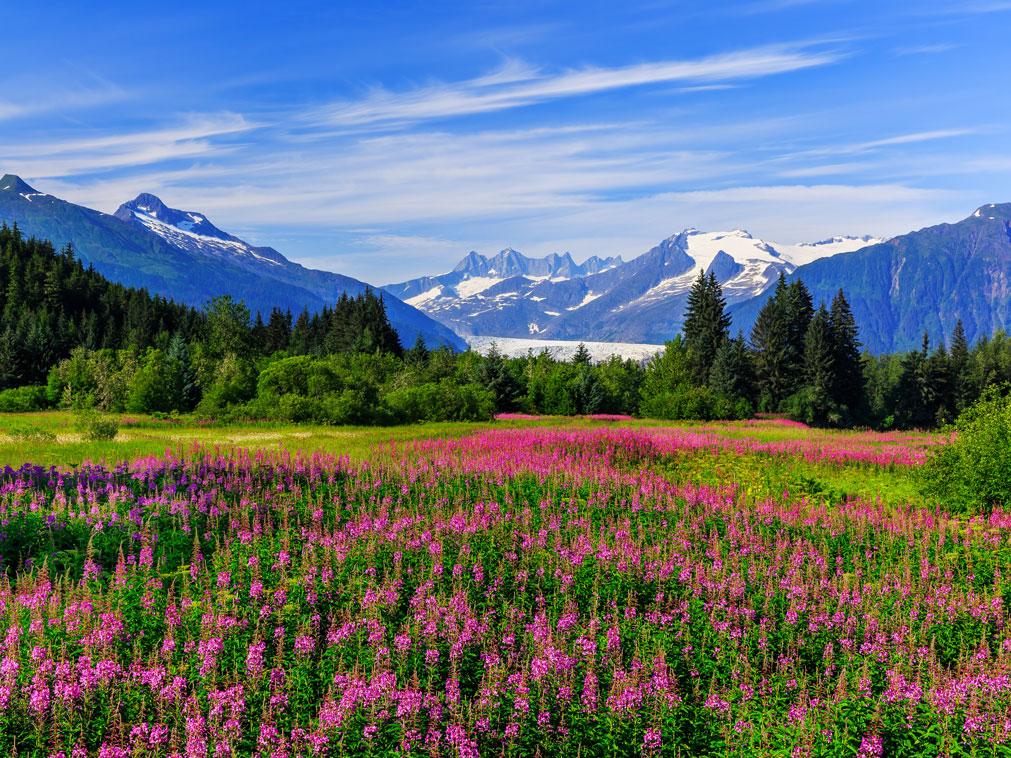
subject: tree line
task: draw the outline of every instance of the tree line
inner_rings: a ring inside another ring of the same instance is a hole
[[[874,356],[861,349],[857,325],[842,290],[830,303],[815,306],[804,282],[779,280],[748,335],[733,335],[721,287],[714,275],[701,273],[689,293],[682,332],[653,359],[644,363],[615,357],[595,363],[582,345],[572,361],[558,361],[545,352],[509,359],[493,348],[488,355],[429,347],[420,339],[406,350],[387,318],[382,295],[369,290],[355,297],[345,296],[317,313],[274,310],[264,318],[228,296],[214,298],[199,310],[111,282],[77,259],[70,245],[58,252],[47,241],[24,237],[15,226],[0,229],[0,359],[0,410],[30,410],[46,407],[94,407],[108,412],[191,413],[217,418],[261,418],[332,424],[385,424],[411,421],[483,419],[504,411],[562,415],[607,413],[674,419],[729,419],[750,417],[757,412],[778,413],[819,426],[928,427],[950,422],[989,386],[1011,380],[1011,341],[1002,331],[970,348],[959,323],[950,350],[941,345],[894,355]]]

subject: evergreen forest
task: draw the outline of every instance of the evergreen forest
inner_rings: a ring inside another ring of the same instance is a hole
[[[779,281],[748,334],[733,334],[721,287],[714,274],[700,273],[690,293],[682,332],[645,364],[615,356],[595,363],[582,347],[571,361],[558,361],[545,352],[509,359],[493,348],[488,355],[427,348],[422,340],[404,347],[388,320],[382,294],[370,291],[353,298],[346,296],[320,311],[254,313],[228,295],[213,298],[200,310],[111,282],[77,259],[70,245],[58,251],[45,240],[24,237],[16,227],[1,226],[0,237],[0,411],[24,411],[55,407],[152,414],[194,413],[213,419],[272,419],[295,422],[374,425],[424,421],[485,419],[502,412],[559,415],[621,414],[663,419],[735,419],[766,412],[825,427],[928,428],[949,424],[989,388],[1011,382],[1011,340],[1002,330],[969,346],[960,323],[950,345],[930,345],[925,336],[921,349],[899,354],[873,355],[862,349],[858,326],[842,289],[829,302],[815,304],[803,281]]]

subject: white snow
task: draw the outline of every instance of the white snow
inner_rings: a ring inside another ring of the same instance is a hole
[[[566,309],[570,311],[576,310],[601,297],[605,293],[593,293],[592,291],[587,293],[583,300],[577,305]]]
[[[472,277],[463,280],[454,287],[458,295],[463,298],[471,297],[481,292],[502,281],[502,278],[488,277]]]
[[[443,288],[442,285],[437,285],[425,292],[408,299],[404,300],[404,302],[412,306],[416,307],[423,303],[427,302],[438,297],[442,292]]]
[[[510,338],[487,336],[468,337],[469,346],[478,353],[487,354],[493,342],[502,354],[508,357],[521,357],[526,355],[532,349],[535,355],[545,350],[557,359],[567,360],[573,358],[580,341],[530,339],[524,338]],[[640,361],[650,358],[663,350],[663,345],[636,343],[583,342],[594,361],[604,360],[613,355]]]
[[[162,221],[154,216],[140,211],[145,209],[138,208],[132,211],[133,215],[147,228],[169,242],[182,248],[191,250],[196,249],[203,253],[212,252],[224,257],[233,257],[237,255],[254,258],[272,265],[282,265],[279,261],[260,255],[249,245],[240,241],[222,239],[196,233]]]
[[[782,256],[796,266],[801,266],[823,257],[827,257],[842,253],[853,252],[860,249],[887,241],[883,238],[868,236],[857,237],[851,236],[837,236],[819,242],[790,245],[773,243],[774,247],[780,252]]]
[[[561,315],[560,312],[549,311],[545,311],[543,312],[547,315],[553,316],[557,316]]]
[[[659,283],[635,300],[629,303],[624,307],[648,303],[648,302],[687,292],[691,289],[698,275],[698,269],[694,268],[678,276],[667,279]]]

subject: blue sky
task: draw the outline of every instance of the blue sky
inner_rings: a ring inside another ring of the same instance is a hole
[[[40,190],[109,212],[141,191],[154,192],[171,206],[204,212],[219,226],[258,244],[271,244],[294,260],[382,284],[449,269],[471,248],[489,254],[509,245],[528,254],[570,251],[578,261],[594,254],[633,257],[686,226],[711,230],[747,228],[756,236],[788,244],[840,234],[890,235],[967,216],[980,204],[1011,200],[1011,104],[1006,73],[1011,67],[1011,0],[900,3],[786,0],[726,2],[584,2],[361,3],[48,3],[5,7],[7,65],[0,90],[0,172],[18,173]]]

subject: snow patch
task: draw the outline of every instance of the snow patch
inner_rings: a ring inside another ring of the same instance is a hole
[[[442,292],[442,285],[437,285],[425,292],[408,299],[404,300],[404,302],[412,306],[416,307],[423,303],[425,303],[438,297]]]
[[[148,229],[172,244],[186,250],[215,254],[221,257],[248,257],[277,266],[281,265],[281,262],[261,255],[243,241],[222,239],[199,234],[162,221],[154,216],[140,211],[147,210],[139,207],[131,211],[136,219]]]
[[[472,297],[504,280],[500,278],[490,277],[472,277],[464,280],[457,284],[454,288],[459,296],[463,298]]]
[[[575,306],[566,308],[567,311],[574,311],[579,309],[602,296],[603,296],[604,292],[598,293],[588,292],[581,302]]]
[[[625,359],[644,361],[663,351],[663,345],[641,343],[585,342],[562,340],[544,340],[525,338],[512,338],[488,336],[475,336],[467,339],[472,350],[486,355],[494,342],[499,352],[508,357],[524,357],[531,349],[536,355],[545,350],[555,358],[561,360],[571,360],[580,344],[584,344],[589,352],[592,360],[596,361],[605,360],[615,355]]]

